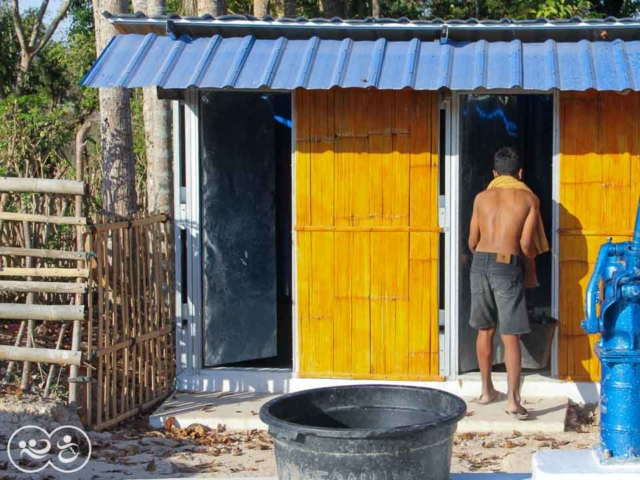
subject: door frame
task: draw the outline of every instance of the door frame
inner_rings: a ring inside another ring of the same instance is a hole
[[[462,95],[475,94],[512,95],[552,95],[553,122],[552,129],[552,232],[546,232],[551,241],[552,268],[551,303],[551,316],[557,319],[559,310],[559,229],[560,149],[560,103],[559,92],[518,90],[464,91],[453,92],[443,103],[446,114],[445,130],[446,134],[445,153],[445,215],[446,221],[442,227],[445,234],[445,308],[445,342],[444,355],[441,360],[441,369],[448,380],[455,380],[460,376],[458,352],[459,344],[459,334],[458,330],[459,316],[458,304],[455,300],[459,294],[459,261],[460,257],[459,238],[460,233],[459,222],[460,205],[459,200],[460,176],[460,99]],[[551,377],[558,378],[558,330],[556,329],[552,350],[550,365]]]

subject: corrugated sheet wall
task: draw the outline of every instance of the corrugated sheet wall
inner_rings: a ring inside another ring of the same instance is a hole
[[[595,263],[600,246],[611,236],[614,242],[630,240],[632,233],[640,188],[640,116],[640,95],[636,93],[627,94],[588,92],[562,92],[561,97],[560,227],[560,285],[559,372],[561,377],[575,381],[600,379],[600,364],[592,348],[598,336],[587,336],[581,331],[580,322],[584,317],[585,291]]]
[[[295,94],[296,130],[296,202],[299,368],[301,376],[325,376],[351,378],[438,379],[438,227],[437,223],[438,173],[438,102],[436,92],[343,90],[319,91],[296,90]]]

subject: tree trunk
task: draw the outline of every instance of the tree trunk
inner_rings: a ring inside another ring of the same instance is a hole
[[[22,93],[26,83],[27,75],[31,65],[33,57],[29,54],[23,51],[21,54],[20,60],[17,72],[15,88],[15,93],[18,94]]]
[[[381,17],[381,7],[380,0],[372,0],[372,17],[377,19]]]
[[[215,17],[226,15],[228,13],[226,0],[197,0],[198,6],[198,14],[203,15],[208,13]]]
[[[284,0],[284,17],[287,18],[296,18],[297,16],[297,9],[296,0]]]
[[[132,0],[133,9],[134,13],[141,12],[147,12],[147,0]]]
[[[172,157],[171,124],[172,117],[170,101],[158,99],[157,86],[143,88],[143,109],[145,129],[147,162],[147,179],[146,183],[147,197],[147,211],[152,212],[165,212],[171,214],[172,206]],[[147,0],[147,16],[166,15],[166,0]]]
[[[253,7],[253,15],[258,18],[262,19],[264,17],[268,14],[268,0],[254,0]]]
[[[136,212],[137,208],[135,192],[135,173],[133,151],[133,139],[131,121],[130,94],[126,88],[99,89],[103,173],[102,204],[104,213],[126,217]],[[94,0],[94,14],[96,29],[96,46],[98,56],[116,32],[100,12],[107,11],[114,14],[128,13],[128,2],[124,0]]]
[[[344,17],[344,1],[340,0],[321,0],[322,9],[325,17],[329,18],[340,17],[340,18]]]

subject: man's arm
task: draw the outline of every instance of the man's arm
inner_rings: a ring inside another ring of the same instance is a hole
[[[534,196],[527,218],[526,218],[522,233],[520,243],[521,249],[524,255],[529,258],[534,258],[536,254],[534,238],[536,232],[539,214],[539,202],[538,198]]]
[[[478,210],[477,206],[478,200],[478,196],[475,197],[473,208],[473,212],[470,227],[469,239],[468,243],[470,251],[474,254],[480,239],[480,233],[478,217]]]

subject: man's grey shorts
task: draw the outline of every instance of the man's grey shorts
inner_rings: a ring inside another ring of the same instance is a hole
[[[529,333],[531,329],[529,321],[523,284],[524,265],[522,259],[516,256],[511,256],[510,263],[501,263],[496,261],[497,254],[476,252],[473,258],[470,277],[471,297],[471,303],[470,326],[476,329],[489,329],[497,325],[500,335],[519,335]]]

